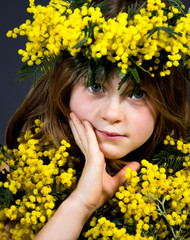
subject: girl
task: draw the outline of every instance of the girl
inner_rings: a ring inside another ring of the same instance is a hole
[[[183,137],[185,140],[189,117],[187,98],[187,81],[185,71],[181,71],[172,66],[170,74],[163,77],[156,75],[154,79],[143,69],[147,69],[146,63],[137,69],[141,83],[136,86],[135,81],[129,78],[120,86],[121,79],[119,70],[116,66],[104,83],[102,78],[99,82],[95,80],[90,84],[87,80],[88,76],[85,74],[75,83],[79,71],[75,75],[78,65],[73,60],[68,53],[64,52],[61,60],[49,74],[44,76],[31,90],[21,106],[14,115],[9,124],[6,137],[8,148],[16,147],[16,140],[22,131],[32,128],[34,120],[39,117],[45,124],[35,138],[44,136],[58,147],[60,139],[67,139],[72,145],[70,152],[73,156],[80,157],[80,164],[84,165],[82,173],[76,188],[68,198],[60,205],[55,214],[35,238],[35,240],[52,239],[78,239],[85,223],[94,212],[114,195],[119,186],[125,183],[125,174],[127,167],[137,171],[140,167],[139,161],[145,158],[150,161],[153,154],[161,150],[164,137],[169,134],[176,138]],[[123,11],[127,11],[134,1],[121,1],[110,1],[106,7],[108,10],[104,14],[108,19]],[[138,1],[139,7],[144,1]]]

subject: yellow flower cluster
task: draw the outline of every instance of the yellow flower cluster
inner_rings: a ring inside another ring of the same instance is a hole
[[[26,35],[29,41],[26,45],[26,51],[19,49],[19,54],[23,55],[22,62],[28,61],[28,65],[41,64],[41,60],[46,56],[53,54],[58,55],[62,52],[60,51],[67,49],[73,56],[77,54],[80,50],[72,47],[85,37],[84,30],[88,25],[89,20],[95,24],[99,24],[102,15],[99,8],[96,9],[92,8],[89,9],[84,5],[81,10],[75,8],[74,12],[66,8],[69,6],[68,2],[63,1],[59,0],[50,0],[50,4],[45,7],[40,5],[34,6],[34,0],[30,0],[30,7],[27,12],[35,14],[33,15],[34,20],[32,23],[28,20],[18,28],[16,28],[12,31],[7,32],[7,37],[17,37],[17,35]],[[68,14],[67,18],[63,13]]]
[[[135,173],[128,170],[126,177],[131,183],[127,188],[121,187],[116,195],[120,199],[119,206],[121,207],[121,211],[125,212],[125,216],[128,221],[132,221],[143,222],[141,225],[142,229],[146,232],[151,228],[151,224],[148,223],[154,220],[154,223],[159,225],[158,231],[161,233],[158,235],[160,239],[166,239],[167,235],[169,234],[169,230],[164,220],[167,219],[170,227],[175,226],[175,230],[173,229],[174,236],[178,236],[178,230],[184,228],[189,229],[190,227],[189,221],[186,221],[190,208],[190,181],[189,176],[190,172],[188,168],[177,172],[174,176],[167,177],[165,173],[165,169],[163,168],[158,169],[158,166],[152,164],[145,160],[140,163],[142,163],[142,167],[141,171],[142,175],[142,181],[140,184],[140,179]],[[161,214],[163,217],[160,222],[159,217]]]
[[[179,67],[180,61],[184,61],[184,55],[187,62],[183,63],[190,68],[190,13],[184,16],[179,18],[174,25],[170,24],[170,19],[180,13],[178,9],[171,6],[168,11],[165,11],[165,4],[159,0],[147,0],[147,7],[140,10],[140,12],[135,14],[134,17],[128,20],[128,14],[121,12],[115,17],[107,20],[102,15],[100,8],[96,7],[89,7],[85,3],[81,8],[77,8],[73,10],[70,9],[67,1],[59,0],[51,0],[47,6],[35,5],[34,0],[30,0],[30,6],[27,11],[34,14],[34,22],[28,20],[18,28],[8,32],[6,36],[15,38],[19,35],[26,35],[29,40],[26,45],[26,50],[19,49],[19,53],[23,56],[22,61],[31,65],[35,64],[39,65],[45,57],[52,55],[60,55],[63,50],[68,50],[72,56],[76,56],[81,50],[83,54],[90,59],[94,58],[97,62],[99,58],[105,57],[110,61],[117,64],[124,75],[133,61],[137,66],[142,67],[142,62],[151,60],[151,64],[150,68],[146,70],[154,77],[153,71],[159,68],[160,76],[169,75],[171,66]],[[165,59],[160,60],[162,51],[166,52]],[[80,42],[84,42],[80,47]]]
[[[167,145],[176,146],[177,150],[178,150],[184,154],[183,159],[184,157],[183,166],[185,167],[189,167],[190,165],[190,143],[182,141],[184,140],[182,139],[176,140],[172,138],[172,137],[168,135],[164,141],[164,144]]]
[[[152,237],[143,237],[140,235],[133,236],[127,233],[125,228],[121,228],[119,229],[117,228],[115,223],[111,222],[104,217],[102,217],[98,219],[94,217],[91,222],[91,226],[96,226],[87,232],[83,235],[90,240],[97,239],[110,240],[108,239],[117,240],[154,240],[154,238]]]
[[[184,156],[181,170],[167,173],[165,166],[167,162],[160,167],[151,163],[146,160],[141,160],[141,169],[140,174],[127,168],[126,175],[127,185],[120,187],[113,198],[104,206],[94,214],[90,222],[90,228],[85,226],[83,233],[84,237],[90,240],[96,239],[111,240],[125,240],[182,239],[190,240],[189,234],[190,228],[190,157],[190,145],[181,139],[175,140],[168,135],[163,142],[172,146]],[[40,120],[36,119],[34,130],[27,130],[23,136],[18,139],[18,149],[9,150],[5,145],[4,149],[0,149],[0,156],[3,162],[8,162],[9,168],[9,172],[4,172],[5,176],[0,182],[0,195],[5,195],[7,201],[0,199],[0,239],[5,240],[11,237],[15,240],[33,239],[37,233],[52,216],[62,201],[67,198],[76,186],[77,179],[79,179],[82,169],[76,165],[78,160],[70,156],[67,150],[71,145],[62,139],[59,149],[43,138],[37,140],[34,135],[39,132],[43,125]],[[10,221],[16,224],[9,230],[5,231],[5,224]]]
[[[4,189],[9,189],[12,194],[16,197],[15,202],[10,207],[0,208],[0,239],[7,239],[10,234],[14,240],[18,240],[33,239],[36,234],[51,217],[57,208],[58,193],[63,201],[70,191],[71,192],[76,182],[76,172],[73,168],[72,157],[69,156],[67,149],[71,145],[64,140],[62,141],[58,150],[55,146],[51,146],[49,142],[44,142],[43,139],[35,139],[34,134],[31,130],[27,130],[23,138],[18,139],[19,143],[18,149],[9,150],[5,147],[6,152],[11,156],[8,160],[9,167],[10,169],[7,175],[7,181],[3,182],[0,181],[0,187],[4,187]],[[7,232],[3,232],[4,223],[8,221],[12,221],[16,220],[16,225]],[[39,120],[35,120],[36,125],[35,132],[38,132],[43,125]]]
[[[2,148],[1,150],[2,147],[0,147],[0,170],[1,168],[4,164],[4,156],[2,152],[1,153]]]
[[[88,239],[96,239],[102,237],[101,239],[156,239],[153,237],[157,236],[157,239],[182,239],[184,232],[190,230],[189,212],[190,210],[190,169],[183,169],[179,171],[173,176],[167,176],[164,168],[159,169],[157,165],[154,165],[145,160],[142,160],[141,178],[138,176],[137,172],[130,169],[127,169],[126,177],[128,185],[120,187],[115,196],[116,196],[121,213],[124,214],[126,229],[122,228],[118,229],[114,223],[104,218],[96,219],[92,219],[91,224],[93,228],[88,231],[85,236],[88,236]],[[134,234],[129,234],[128,232],[132,226]],[[131,226],[128,229],[127,226]]]

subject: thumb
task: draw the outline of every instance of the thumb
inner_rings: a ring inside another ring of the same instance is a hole
[[[140,163],[139,163],[135,161],[131,161],[133,162],[128,162],[125,167],[124,167],[113,177],[115,181],[116,185],[116,190],[117,190],[119,186],[120,186],[126,182],[126,176],[125,178],[126,173],[126,169],[129,168],[133,171],[138,171],[140,168]]]

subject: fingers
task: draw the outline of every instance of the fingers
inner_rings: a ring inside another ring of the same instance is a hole
[[[97,164],[98,162],[99,158],[100,159],[100,163],[102,163],[102,159],[104,159],[104,157],[101,151],[100,151],[96,136],[92,126],[88,121],[84,121],[84,123],[87,139],[87,144],[89,155],[91,159],[92,162],[94,160]],[[105,162],[104,160],[103,162]]]
[[[72,112],[70,115],[70,121],[69,121],[71,129],[73,133],[73,135],[77,144],[85,156],[86,160],[86,162],[89,162],[95,164],[96,166],[100,165],[99,166],[105,165],[105,162],[104,157],[102,152],[100,151],[95,132],[94,131],[93,127],[90,122],[85,120],[81,122],[77,116]]]
[[[126,176],[125,178],[126,173],[126,169],[129,168],[133,171],[138,171],[140,168],[140,163],[134,161],[132,162],[126,163],[128,164],[124,167],[113,177],[115,181],[115,189],[117,190],[119,186],[120,186],[126,182]]]
[[[126,173],[126,169],[129,168],[133,171],[138,171],[139,170],[141,165],[140,164],[139,162],[133,161],[132,162],[128,162],[126,166],[125,165],[124,169]]]
[[[86,157],[90,157],[88,156],[94,157],[95,154],[93,153],[97,153],[100,151],[99,148],[95,133],[94,132],[92,125],[87,121],[86,120],[81,122],[77,116],[72,112],[70,115],[70,119],[69,121],[72,132],[76,142],[79,147],[83,153]]]
[[[87,145],[86,135],[85,131],[84,126],[80,120],[78,119],[74,113],[72,113],[70,114],[70,118],[69,122],[74,138],[76,143],[83,153],[85,155],[86,155],[86,151]]]

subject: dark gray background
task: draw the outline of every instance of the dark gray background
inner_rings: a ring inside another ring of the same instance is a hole
[[[0,88],[0,101],[1,105],[0,114],[0,143],[5,144],[5,132],[8,122],[12,115],[19,106],[23,100],[26,95],[32,84],[32,80],[27,80],[21,83],[15,81],[15,75],[17,71],[22,65],[21,58],[17,53],[18,49],[23,48],[26,40],[23,36],[16,39],[8,38],[6,36],[6,32],[11,29],[18,26],[24,22],[27,18],[31,18],[31,15],[26,12],[26,8],[28,7],[28,0],[11,0],[5,1],[1,0],[0,13],[0,74],[1,72],[0,79],[1,83]],[[37,3],[41,3],[42,5],[48,3],[48,0],[38,0]],[[188,8],[190,5],[190,0],[183,0],[183,2]]]

